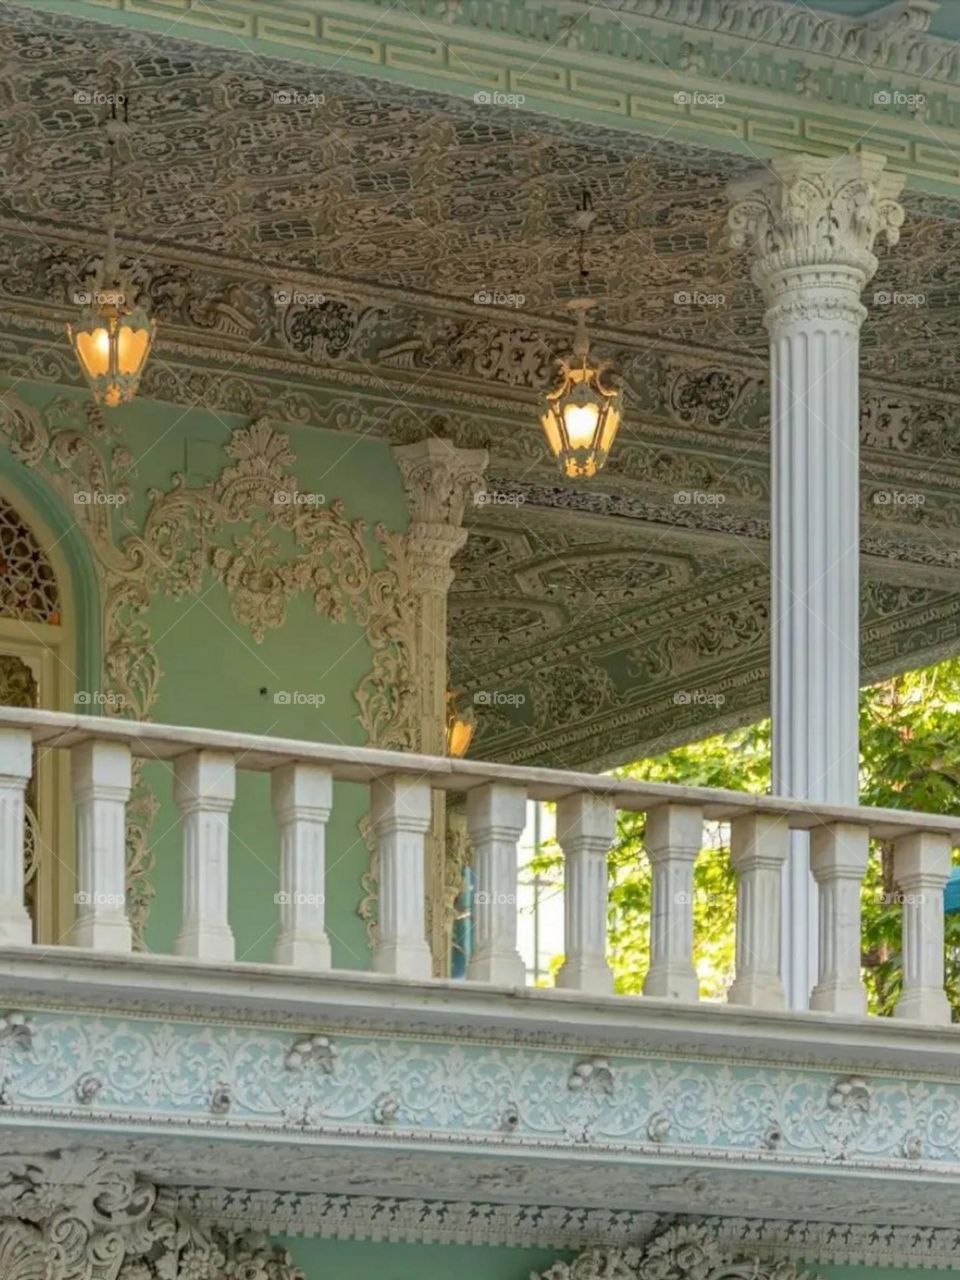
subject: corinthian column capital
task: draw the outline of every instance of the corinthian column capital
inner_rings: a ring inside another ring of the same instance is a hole
[[[820,318],[845,319],[859,325],[866,315],[858,296],[879,265],[873,247],[882,235],[890,245],[897,243],[905,212],[897,200],[905,178],[885,171],[885,156],[866,151],[822,158],[803,154],[777,157],[760,173],[730,184],[728,226],[732,246],[752,252],[751,277],[767,301],[766,325],[789,319]]]
[[[408,545],[417,592],[433,591],[445,594],[452,582],[451,560],[466,540],[467,532],[462,526],[465,505],[481,487],[488,459],[487,451],[459,449],[446,439],[432,437],[412,444],[394,447],[393,453],[405,487],[411,514]]]

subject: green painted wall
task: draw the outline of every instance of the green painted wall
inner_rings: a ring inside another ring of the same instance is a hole
[[[371,650],[361,627],[354,621],[337,622],[317,614],[308,591],[289,601],[284,626],[266,629],[261,643],[233,615],[227,588],[208,576],[199,593],[176,600],[155,593],[146,617],[161,674],[151,720],[352,744],[366,741],[353,693],[371,665]],[[224,450],[233,429],[249,425],[245,418],[139,400],[114,412],[123,443],[137,462],[127,481],[132,493],[115,518],[115,539],[142,529],[153,489],[169,491],[178,472],[188,488],[209,484],[231,460]],[[402,530],[407,518],[402,484],[387,445],[312,426],[278,428],[288,435],[296,460],[290,467],[300,491],[342,500],[346,517],[366,521],[373,565],[383,563],[371,529],[377,522]],[[232,826],[230,913],[240,960],[269,961],[276,921],[277,847],[266,776],[240,772]],[[335,966],[367,967],[365,928],[355,913],[369,855],[356,827],[368,801],[365,787],[338,785],[328,835],[327,914]],[[161,805],[152,828],[155,897],[147,931],[148,946],[155,951],[170,951],[180,918],[181,855],[170,767],[159,763],[146,766],[145,777]],[[37,504],[35,490],[44,493],[46,519],[76,546],[76,558],[90,560],[71,511],[44,479],[43,468],[27,469],[1,447],[2,472]],[[64,395],[86,404],[86,392],[20,383],[16,393],[40,409]],[[99,636],[87,625],[79,662],[93,688],[98,688]],[[96,623],[100,609],[92,574],[78,575],[73,588]],[[278,704],[274,696],[281,691],[320,696],[316,703]],[[227,546],[250,526],[232,525],[221,536]]]

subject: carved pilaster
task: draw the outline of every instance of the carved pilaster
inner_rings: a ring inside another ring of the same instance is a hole
[[[779,794],[838,803],[856,803],[858,791],[859,581],[859,332],[866,313],[859,294],[878,266],[873,250],[880,235],[895,244],[905,214],[896,199],[904,179],[884,172],[884,156],[862,152],[830,158],[796,155],[776,159],[760,175],[732,185],[729,227],[732,244],[752,254],[751,275],[766,301],[765,324],[770,335],[771,439],[771,704],[773,724],[773,790]],[[816,894],[809,867],[809,838],[797,832],[792,841],[784,907],[783,966],[790,1006],[806,1009],[816,973]]]
[[[444,754],[447,701],[447,596],[453,579],[452,558],[467,539],[467,530],[462,527],[464,508],[481,486],[488,458],[485,450],[461,450],[444,439],[433,437],[408,445],[394,447],[393,453],[405,485],[411,516],[406,542],[411,585],[417,604],[414,668],[417,680],[416,750],[432,754]],[[430,939],[435,973],[445,973],[448,967],[452,918],[445,904],[452,901],[447,882],[443,796],[434,795],[426,881]]]

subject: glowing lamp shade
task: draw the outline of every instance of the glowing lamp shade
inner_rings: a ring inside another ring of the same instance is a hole
[[[446,746],[448,756],[460,758],[466,755],[472,741],[475,730],[475,720],[472,708],[460,709],[457,705],[457,692],[450,692],[448,696],[448,704],[446,730]]]
[[[108,300],[94,302],[85,309],[78,324],[67,324],[67,331],[79,363],[97,402],[112,408],[134,399],[157,328],[141,306],[127,310],[109,295],[104,295]]]
[[[550,448],[567,478],[592,477],[603,467],[614,441],[620,423],[619,392],[603,384],[601,367],[592,367],[584,356],[582,364],[572,365],[564,361],[560,362],[562,378],[560,385],[546,394],[541,422]]]

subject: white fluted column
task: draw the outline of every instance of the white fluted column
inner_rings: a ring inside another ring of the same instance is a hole
[[[228,917],[229,817],[235,795],[236,779],[234,761],[231,755],[209,751],[198,751],[176,758],[175,765],[174,800],[180,812],[183,844],[183,919],[175,943],[175,952],[180,955],[216,960],[233,961],[235,947]]]
[[[607,857],[616,832],[616,811],[613,801],[583,792],[562,798],[557,805],[556,830],[564,861],[565,961],[557,975],[556,986],[597,994],[612,994],[613,979],[606,957],[608,889]]]
[[[292,763],[275,770],[271,778],[273,808],[280,832],[280,890],[277,896],[280,907],[280,927],[274,948],[274,962],[315,970],[329,970],[331,963],[331,948],[325,929],[325,833],[332,806],[332,776],[329,769],[309,764]]]
[[[122,743],[92,740],[74,747],[71,753],[71,774],[76,813],[77,845],[77,913],[70,940],[75,945],[105,951],[130,952],[132,945],[132,934],[125,907],[126,843],[126,807],[132,784],[132,764],[129,746]]]
[[[693,873],[695,860],[701,850],[703,835],[702,811],[698,806],[664,805],[651,811],[647,816],[645,843],[652,870],[651,963],[644,985],[644,995],[696,1002],[699,996],[699,984],[693,961]]]
[[[475,943],[468,970],[468,979],[523,987],[525,983],[525,966],[517,949],[518,841],[524,829],[526,817],[526,794],[523,788],[500,784],[490,784],[467,792],[467,817],[469,837],[473,848]]]
[[[25,905],[25,790],[32,773],[32,741],[29,732],[13,729],[1,729],[0,734],[0,945],[29,945],[32,940],[32,924]]]
[[[753,255],[752,277],[767,305],[764,320],[770,336],[772,467],[771,502],[771,706],[773,721],[773,789],[776,794],[828,802],[856,803],[858,790],[859,596],[858,592],[859,520],[859,331],[866,314],[859,295],[879,264],[872,251],[880,233],[895,244],[904,214],[897,201],[904,179],[884,172],[885,157],[868,151],[828,158],[796,154],[775,159],[764,173],[732,185],[729,221],[732,242]],[[795,832],[784,884],[783,962],[790,1007],[806,1009],[816,973],[816,896],[809,866],[809,838]]]
[[[818,981],[811,995],[810,1007],[815,1010],[865,1015],[867,1011],[866,992],[861,979],[861,883],[867,868],[869,849],[869,833],[867,828],[849,823],[837,823],[814,830],[811,839],[811,868],[819,888]]]
[[[894,1009],[894,1017],[934,1024],[950,1024],[951,1010],[944,989],[944,888],[951,869],[951,843],[948,837],[930,833],[918,833],[897,839],[894,848],[894,877],[903,896],[901,949],[903,968],[903,991]]]
[[[737,892],[735,954],[736,976],[728,994],[728,1002],[762,1008],[781,1009],[785,1002],[781,971],[781,879],[789,848],[789,832],[782,818],[765,814],[751,814],[731,821],[731,862],[737,874]]]
[[[427,783],[400,775],[375,781],[371,789],[371,817],[379,849],[380,887],[378,940],[373,956],[373,968],[378,972],[419,979],[432,977],[431,953],[426,940],[425,887],[426,842],[432,815],[431,790]]]

